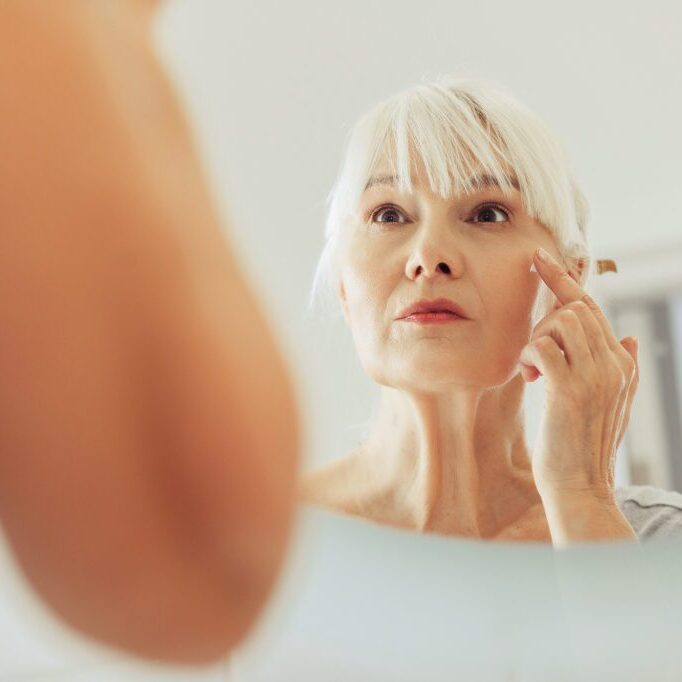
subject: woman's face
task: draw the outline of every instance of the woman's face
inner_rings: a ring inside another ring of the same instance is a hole
[[[455,385],[488,386],[504,383],[516,374],[518,358],[531,333],[531,314],[542,280],[529,270],[535,251],[540,245],[558,258],[556,242],[549,230],[526,214],[517,188],[509,200],[496,185],[483,186],[473,194],[444,198],[432,193],[422,173],[413,177],[413,193],[401,194],[386,171],[377,169],[361,199],[359,210],[360,220],[353,225],[342,252],[339,294],[363,367],[374,380],[383,385],[433,392]],[[403,310],[420,299],[448,298],[461,306],[467,318],[438,323],[399,319]]]

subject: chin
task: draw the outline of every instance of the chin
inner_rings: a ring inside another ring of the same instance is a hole
[[[485,361],[480,354],[473,357],[465,357],[453,358],[452,351],[446,354],[433,351],[427,354],[416,354],[411,357],[403,357],[398,361],[390,364],[390,372],[385,364],[381,369],[377,368],[367,372],[376,383],[401,389],[430,393],[446,392],[456,387],[466,386],[483,388],[503,385],[518,375],[519,371],[506,365],[495,367]]]
[[[482,368],[478,369],[471,364],[465,366],[461,363],[450,363],[439,362],[430,357],[427,362],[416,362],[402,361],[393,365],[389,370],[385,368],[368,372],[371,378],[378,384],[404,390],[409,390],[427,393],[435,393],[447,391],[458,385],[480,385]]]

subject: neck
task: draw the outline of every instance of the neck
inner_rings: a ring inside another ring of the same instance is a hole
[[[505,516],[524,511],[539,499],[533,481],[531,465],[525,443],[522,402],[525,383],[519,374],[505,385],[484,389],[467,387],[441,393],[419,394],[382,386],[380,410],[369,437],[355,454],[366,473],[361,494],[356,497],[357,503],[384,519],[424,530],[475,537],[485,536],[506,521]]]

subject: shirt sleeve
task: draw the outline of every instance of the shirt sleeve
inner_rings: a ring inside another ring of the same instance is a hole
[[[644,486],[626,486],[616,489],[616,498],[621,510],[636,533],[640,541],[652,538],[666,538],[682,541],[682,493],[646,485]]]

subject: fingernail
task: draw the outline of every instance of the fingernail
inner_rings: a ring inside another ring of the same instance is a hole
[[[637,337],[634,336],[630,336],[626,339],[631,346],[634,347],[635,353],[637,354],[639,349],[639,345]]]
[[[538,250],[538,257],[542,262],[549,263],[550,261],[550,257],[548,253],[541,246]]]

